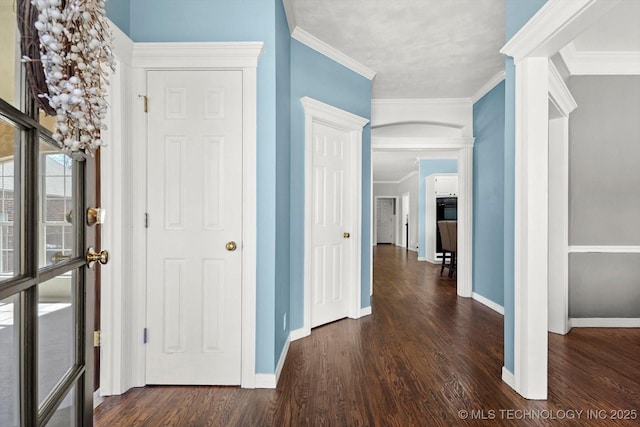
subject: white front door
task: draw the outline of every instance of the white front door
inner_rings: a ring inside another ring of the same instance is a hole
[[[147,75],[148,105],[148,185],[147,327],[146,383],[151,384],[240,384],[241,374],[242,142],[242,71],[149,71]]]
[[[312,132],[312,206],[311,219],[312,223],[311,238],[311,297],[312,301],[311,314],[311,328],[349,316],[350,290],[354,285],[354,268],[360,268],[355,262],[354,246],[358,242],[351,236],[356,234],[352,214],[351,203],[356,195],[352,194],[354,186],[351,139],[349,133],[314,121]]]
[[[393,212],[393,199],[386,198],[377,200],[377,210],[376,214],[377,218],[377,243],[382,244],[388,244],[393,243],[394,239],[393,233],[394,229],[394,225],[393,221],[394,217]]]

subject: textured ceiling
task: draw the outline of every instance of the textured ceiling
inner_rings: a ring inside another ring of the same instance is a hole
[[[297,26],[376,72],[373,84],[373,99],[471,98],[493,77],[504,68],[504,57],[498,52],[505,42],[505,0],[291,0]],[[622,0],[619,4],[574,41],[578,51],[640,51],[640,0]],[[396,181],[417,169],[416,158],[429,153],[411,152],[374,152],[372,156],[374,181]]]
[[[504,44],[505,33],[504,0],[294,0],[293,5],[297,25],[321,40],[377,72],[373,85],[373,98],[470,98],[497,73],[504,68],[504,58],[498,51]]]

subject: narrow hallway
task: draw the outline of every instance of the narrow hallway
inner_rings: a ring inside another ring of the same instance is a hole
[[[560,425],[572,411],[580,425],[602,425],[602,414],[611,419],[616,410],[637,410],[640,399],[640,367],[636,356],[640,353],[640,330],[573,329],[566,337],[550,335],[550,397],[548,401],[527,401],[501,381],[503,321],[500,315],[473,300],[456,297],[455,280],[439,276],[440,266],[417,261],[415,253],[397,247],[384,245],[374,249],[374,280],[373,315],[357,320],[345,319],[314,329],[311,336],[291,343],[277,390],[250,390],[231,387],[184,387],[154,386],[131,390],[122,396],[107,398],[95,411],[96,426],[304,426],[311,425],[344,426],[475,425],[493,420],[492,424]],[[616,425],[637,425],[636,420],[619,420]],[[539,415],[542,419],[529,419],[523,409]],[[589,410],[605,411],[595,417],[586,418]]]

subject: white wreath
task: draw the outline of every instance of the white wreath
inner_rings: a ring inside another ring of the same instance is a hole
[[[56,125],[53,137],[64,151],[71,153],[74,157],[91,156],[103,143],[100,136],[101,130],[106,129],[104,121],[107,109],[105,98],[109,72],[116,70],[112,50],[112,34],[105,19],[104,0],[30,0],[40,13],[34,27],[38,30],[40,42],[40,59],[44,68],[48,93],[38,95],[45,98],[56,112]]]

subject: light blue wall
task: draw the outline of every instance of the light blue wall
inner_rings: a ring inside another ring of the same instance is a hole
[[[422,258],[426,257],[426,187],[425,178],[432,174],[441,173],[457,173],[457,160],[451,159],[436,159],[432,160],[421,160],[419,164],[418,208],[418,257]]]
[[[121,29],[125,34],[130,35],[130,0],[109,0],[105,2],[105,10],[109,19]]]
[[[275,285],[275,337],[274,362],[277,364],[289,333],[289,319],[284,325],[284,316],[288,316],[290,305],[290,151],[291,129],[290,122],[291,118],[290,87],[290,35],[282,1],[276,1],[275,5],[276,29],[276,184],[276,245],[278,249],[276,254]]]
[[[304,242],[304,229],[305,175],[304,171],[305,155],[304,145],[305,141],[304,112],[300,99],[307,96],[369,119],[371,115],[371,81],[348,69],[302,44],[292,38],[291,46],[291,234],[291,330],[299,329],[303,326]],[[361,285],[362,307],[370,306],[369,290],[370,272],[370,204],[371,172],[370,125],[366,125],[363,132],[362,153],[362,187],[363,191],[362,208],[362,281]]]
[[[505,112],[505,85],[504,80],[473,105],[473,134],[475,138],[473,154],[473,270],[472,275],[473,291],[499,305],[504,305],[504,134]]]
[[[505,311],[504,320],[504,365],[510,372],[514,373],[514,231],[515,179],[515,69],[512,58],[508,57],[505,60],[505,138],[504,161],[504,271],[504,307]],[[547,0],[506,0],[505,23],[507,41],[520,30],[525,23],[545,4]]]
[[[257,218],[256,313],[256,373],[273,373],[289,329],[282,330],[282,315],[288,311],[289,303],[289,233],[288,219],[289,183],[284,177],[288,176],[289,148],[289,86],[287,79],[289,63],[288,40],[283,37],[286,24],[280,0],[240,0],[236,1],[218,0],[205,1],[191,0],[136,0],[131,2],[130,21],[130,36],[135,42],[263,41],[264,48],[257,71],[257,208],[259,213]],[[116,7],[111,13],[122,13]]]

